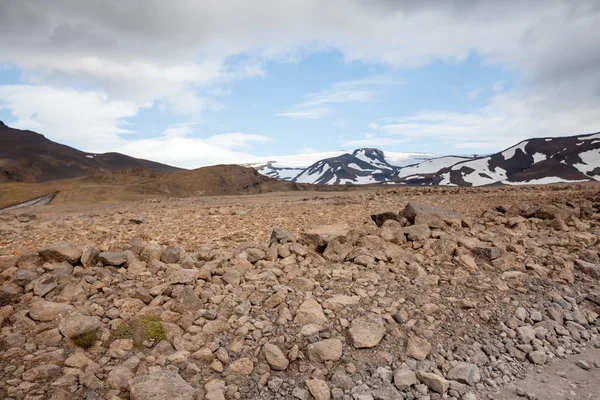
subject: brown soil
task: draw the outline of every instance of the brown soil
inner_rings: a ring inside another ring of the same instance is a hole
[[[523,390],[526,395],[533,395],[540,400],[586,400],[597,400],[600,396],[600,370],[594,367],[595,362],[600,362],[600,348],[590,348],[585,353],[570,356],[553,362],[544,368],[530,374],[524,379],[515,382],[501,391],[490,396],[491,400],[504,400],[523,399],[528,398],[517,395],[517,389]],[[584,360],[593,368],[585,370],[575,365],[578,360]]]

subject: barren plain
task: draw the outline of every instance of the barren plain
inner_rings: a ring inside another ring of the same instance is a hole
[[[369,188],[345,192],[292,192],[223,197],[157,198],[128,203],[78,205],[60,204],[0,212],[0,399],[356,399],[598,399],[600,368],[600,282],[600,186],[594,183],[511,188]]]

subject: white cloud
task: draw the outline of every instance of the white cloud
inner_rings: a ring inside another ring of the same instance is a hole
[[[117,145],[124,140],[120,136],[132,132],[122,127],[124,119],[136,115],[139,106],[131,102],[116,101],[108,98],[106,94],[94,91],[82,92],[69,89],[60,89],[43,86],[17,85],[5,85],[0,87],[0,107],[9,110],[16,120],[12,124],[15,128],[32,130],[42,133],[52,140],[77,146],[84,150],[88,149],[92,151],[99,146],[108,147]]]
[[[493,92],[495,93],[499,93],[505,90],[504,89],[504,88],[507,83],[508,82],[504,80],[500,80],[496,82],[495,82],[492,88]]]
[[[19,126],[39,130],[74,144],[82,140],[103,140],[116,143],[127,130],[122,127],[123,119],[135,114],[140,104],[151,102],[186,117],[221,107],[209,90],[237,79],[265,76],[266,62],[295,62],[316,51],[336,49],[344,60],[414,69],[434,62],[457,63],[474,54],[482,59],[484,64],[498,66],[518,76],[519,91],[507,93],[500,81],[492,88],[496,94],[487,107],[474,113],[425,112],[382,125],[383,132],[443,138],[454,143],[484,143],[495,134],[494,142],[538,135],[591,131],[600,102],[600,49],[594,28],[600,23],[600,2],[593,0],[545,0],[542,8],[534,1],[417,1],[307,0],[303,1],[237,0],[209,1],[179,0],[176,7],[161,0],[107,0],[101,3],[76,0],[0,1],[0,61],[23,69],[25,79],[41,87],[27,90],[32,96],[21,97],[12,90],[4,88],[3,103],[16,116]],[[322,118],[342,101],[370,102],[375,94],[368,84],[330,88],[338,91],[313,94],[301,104],[276,114],[295,118]],[[89,93],[64,89],[62,100],[70,100],[74,110],[57,116],[38,107],[42,100],[47,106],[51,87],[97,87]]]
[[[277,116],[287,117],[297,119],[320,119],[330,114],[332,109],[326,108],[309,108],[307,109],[299,109],[296,111],[291,111],[281,112],[274,114]]]
[[[328,88],[322,91],[308,94],[305,101],[299,103],[287,110],[274,114],[277,116],[281,116],[299,119],[320,119],[332,113],[332,108],[326,105],[353,103],[367,103],[373,101],[377,95],[377,91],[367,88],[375,85],[392,84],[399,84],[405,82],[383,76],[373,76],[358,80],[345,81],[334,83]]]
[[[598,131],[597,107],[589,103],[590,93],[593,89],[582,85],[576,88],[578,96],[568,96],[561,87],[538,91],[534,94],[519,90],[499,93],[490,98],[486,106],[474,112],[464,112],[424,111],[416,114],[394,119],[381,124],[373,123],[368,126],[384,134],[396,136],[400,139],[415,141],[431,140],[440,141],[455,149],[478,149],[496,151],[514,144],[521,140],[533,137],[573,135]]]
[[[174,166],[186,168],[197,168],[203,166],[219,164],[231,164],[246,163],[257,159],[258,157],[246,151],[251,149],[253,143],[261,143],[270,139],[261,135],[245,134],[236,132],[211,136],[207,138],[199,138],[166,134],[160,137],[130,141],[114,150],[139,158],[149,159]]]
[[[467,100],[476,100],[484,91],[484,89],[482,88],[477,88],[468,92],[466,96]]]
[[[70,89],[61,89],[44,86],[14,85],[0,86],[0,109],[8,109],[17,120],[10,125],[20,129],[27,129],[43,133],[48,139],[62,143],[67,143],[81,150],[97,153],[115,151],[136,157],[152,160],[186,168],[191,168],[222,163],[237,163],[249,161],[258,158],[249,153],[255,143],[264,143],[270,139],[265,136],[235,132],[213,135],[206,138],[191,137],[199,123],[193,121],[173,125],[165,129],[159,137],[143,139],[135,139],[130,134],[135,132],[135,127],[126,119],[135,116],[140,108],[153,106],[149,104],[137,105],[133,103],[112,100],[106,94],[93,91],[77,91]]]

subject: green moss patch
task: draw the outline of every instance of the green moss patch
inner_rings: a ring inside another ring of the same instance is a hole
[[[140,348],[143,346],[143,342],[150,342],[157,343],[166,339],[166,332],[159,317],[153,314],[149,314],[141,317],[136,317],[120,324],[112,336],[110,342],[119,339],[132,339],[135,347]]]
[[[92,331],[77,335],[70,338],[73,343],[78,346],[82,348],[87,349],[91,348],[98,339],[97,331]]]

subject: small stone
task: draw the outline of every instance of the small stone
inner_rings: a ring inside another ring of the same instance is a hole
[[[126,390],[129,388],[128,381],[134,378],[134,374],[129,369],[124,367],[119,366],[113,368],[108,374],[106,379],[106,383],[113,389],[120,390]]]
[[[263,354],[265,357],[267,362],[272,369],[277,371],[281,371],[286,370],[289,364],[289,360],[285,357],[284,353],[280,350],[278,346],[270,343],[266,343],[262,349]]]
[[[450,382],[444,378],[438,375],[431,373],[421,371],[417,371],[416,375],[417,375],[418,380],[424,384],[430,389],[441,394],[443,394],[447,391],[450,386]]]
[[[316,379],[310,379],[305,381],[306,386],[312,395],[316,400],[329,400],[331,396],[330,390],[326,382],[322,380]]]
[[[591,367],[586,361],[582,360],[578,360],[575,364],[582,369],[587,370],[591,369]]]
[[[414,337],[409,338],[407,345],[407,354],[408,356],[420,361],[424,360],[429,354],[431,350],[431,344],[427,341],[416,336],[412,336]]]
[[[254,369],[254,366],[251,360],[247,358],[242,358],[237,360],[230,364],[227,370],[228,374],[236,375],[240,375],[247,376],[251,374]]]
[[[526,310],[522,307],[518,307],[516,311],[515,310],[515,315],[519,320],[523,321],[527,318],[528,314]]]
[[[303,325],[308,324],[319,324],[321,325],[328,321],[326,317],[320,304],[313,298],[309,298],[302,303],[299,308],[294,319],[295,323]]]
[[[300,400],[308,400],[309,396],[310,395],[308,391],[299,387],[295,387],[292,392],[292,396]]]

